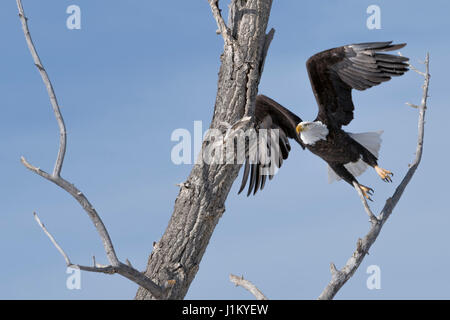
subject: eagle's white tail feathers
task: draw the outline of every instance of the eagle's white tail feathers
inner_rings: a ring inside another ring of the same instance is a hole
[[[379,151],[381,146],[382,139],[381,138],[383,131],[376,131],[378,132],[354,133],[348,133],[350,137],[359,143],[372,153],[372,154],[378,158]],[[361,158],[356,162],[344,164],[345,167],[352,175],[357,176],[361,175],[367,168],[368,166]],[[336,180],[337,181],[341,179],[329,166],[328,169],[328,178],[329,184]]]
[[[373,132],[359,133],[348,133],[350,137],[357,141],[359,143],[367,149],[374,155],[378,158],[379,151],[381,146],[382,139],[380,138],[383,132],[382,130],[380,131]]]

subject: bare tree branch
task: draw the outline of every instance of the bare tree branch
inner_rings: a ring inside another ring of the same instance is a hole
[[[374,224],[378,223],[378,219],[371,210],[364,195],[363,194],[361,189],[358,183],[357,182],[353,182],[354,188],[357,190],[358,194],[360,197],[366,212],[368,215],[371,223]]]
[[[101,239],[106,253],[109,260],[112,265],[118,265],[119,261],[116,254],[111,240],[107,230],[102,221],[100,217],[85,195],[72,184],[67,181],[61,177],[56,177],[47,173],[39,168],[36,167],[27,162],[27,161],[23,156],[21,160],[25,167],[39,175],[44,178],[54,183],[66,191],[79,202],[90,218],[98,232]]]
[[[84,271],[100,273],[109,274],[120,274],[128,278],[139,285],[146,287],[152,288],[153,282],[142,274],[131,268],[120,263],[118,266],[106,265],[101,265],[96,263],[94,258],[94,266],[85,266],[71,263],[70,259],[68,256],[56,241],[54,237],[48,231],[45,226],[40,220],[36,213],[34,213],[34,217],[37,222],[54,245],[64,258],[68,267],[79,269]]]
[[[61,171],[64,159],[66,148],[66,130],[63,118],[61,114],[59,105],[52,85],[48,75],[41,61],[33,43],[28,27],[27,19],[24,12],[22,4],[20,0],[16,0],[19,12],[19,16],[21,21],[27,44],[35,64],[39,71],[46,87],[55,116],[59,127],[60,135],[60,144],[57,158],[55,164],[53,172],[53,176],[58,177]]]
[[[231,282],[233,282],[236,286],[240,286],[245,289],[247,290],[254,295],[257,300],[268,300],[267,298],[254,284],[247,280],[245,280],[243,276],[239,277],[235,275],[231,274],[230,275],[229,277]]]
[[[46,86],[48,93],[60,131],[60,143],[59,150],[53,173],[52,175],[32,165],[23,157],[20,159],[25,167],[42,177],[54,183],[66,191],[76,199],[86,212],[93,223],[102,241],[108,259],[111,265],[102,267],[95,266],[91,267],[83,266],[71,263],[69,258],[62,248],[59,246],[53,236],[49,233],[36,214],[34,215],[36,220],[46,234],[64,258],[68,267],[75,267],[85,271],[106,273],[111,274],[117,273],[127,278],[150,291],[156,297],[161,297],[164,291],[162,287],[156,284],[149,278],[129,265],[120,262],[116,254],[111,240],[107,230],[97,212],[82,192],[78,190],[75,186],[64,179],[60,176],[66,148],[66,131],[63,118],[58,104],[56,96],[47,73],[44,68],[40,60],[32,40],[23,8],[21,0],[16,0],[23,29],[30,52]]]
[[[221,14],[221,10],[219,7],[219,0],[208,0],[209,4],[210,4],[213,15],[216,21],[218,27],[218,31],[222,36],[226,45],[233,45],[233,39],[232,39],[230,31],[225,22]]]
[[[73,264],[68,256],[50,232],[49,232],[36,213],[33,213],[34,217],[38,224],[56,248],[61,254],[65,260],[68,267],[77,268],[83,270],[94,272],[106,273],[108,274],[117,273],[113,266],[104,266],[97,264],[93,256],[94,263],[93,267],[86,266],[82,266],[77,264]]]
[[[54,245],[64,258],[68,266],[72,264],[68,256],[56,241],[54,237],[49,233],[45,226],[41,221],[36,213],[34,211],[34,217],[37,222],[44,232],[49,238]]]
[[[430,78],[429,69],[429,54],[427,53],[426,58],[424,62],[425,66],[425,72],[421,72],[410,64],[411,69],[415,71],[420,75],[424,77],[423,91],[423,95],[420,106],[418,106],[419,111],[418,128],[418,139],[415,158],[413,164],[411,164],[405,176],[391,197],[387,199],[384,206],[376,220],[372,220],[372,225],[367,235],[362,239],[358,239],[356,250],[341,270],[337,270],[332,262],[330,269],[331,269],[332,279],[317,299],[326,300],[332,299],[344,284],[350,279],[361,263],[370,248],[376,240],[384,224],[387,220],[400,199],[406,187],[410,181],[419,165],[422,157],[423,147],[424,133],[425,115],[427,107],[428,90]],[[371,217],[370,209],[363,198],[365,208]]]

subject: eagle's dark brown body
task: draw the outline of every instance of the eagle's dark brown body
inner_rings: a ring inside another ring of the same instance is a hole
[[[403,48],[405,44],[393,45],[389,41],[348,45],[323,51],[311,57],[306,64],[311,84],[319,109],[318,115],[314,122],[326,126],[328,133],[326,137],[309,144],[303,141],[297,130],[299,123],[303,123],[301,119],[290,111],[268,97],[261,95],[257,97],[255,109],[255,129],[279,129],[280,133],[279,143],[281,152],[275,160],[277,167],[281,166],[282,160],[287,158],[290,148],[288,138],[294,139],[298,143],[326,161],[336,174],[350,184],[358,181],[347,169],[345,165],[356,162],[360,159],[370,166],[377,168],[377,157],[343,130],[342,126],[348,125],[352,121],[354,108],[351,93],[352,89],[363,90],[389,80],[394,76],[399,76],[408,71],[407,58],[390,54],[380,53]],[[260,170],[262,166],[260,162],[252,163],[247,159],[245,166],[240,192],[244,189],[250,175],[248,194],[256,192],[264,187],[266,179],[261,176]]]
[[[328,163],[332,162],[347,164],[345,163],[357,162],[361,154],[365,152],[366,149],[353,139],[344,131],[340,129],[330,130],[326,140],[320,140],[313,145],[306,145],[306,148],[323,159]]]
[[[350,184],[355,180],[354,176],[346,169],[344,165],[350,163],[354,163],[362,158],[364,162],[373,167],[377,165],[377,157],[347,134],[346,132],[341,129],[331,129],[326,140],[320,140],[313,145],[307,145],[306,148],[326,161],[336,174]]]

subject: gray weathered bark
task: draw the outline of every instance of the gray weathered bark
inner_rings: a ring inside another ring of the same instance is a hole
[[[183,299],[199,268],[199,265],[217,223],[225,210],[225,202],[231,187],[239,172],[240,165],[220,164],[210,165],[200,162],[194,166],[186,182],[182,184],[175,205],[173,213],[166,230],[159,242],[155,243],[149,259],[145,274],[157,284],[166,288],[163,299]],[[273,36],[273,30],[266,36],[266,30],[273,0],[231,0],[228,28],[224,23],[216,0],[209,1],[220,32],[224,38],[224,51],[221,57],[221,65],[219,73],[218,88],[211,128],[219,128],[222,122],[233,124],[245,116],[253,116],[254,105],[265,57],[270,41]],[[156,299],[149,291],[141,287],[136,294],[136,299]]]

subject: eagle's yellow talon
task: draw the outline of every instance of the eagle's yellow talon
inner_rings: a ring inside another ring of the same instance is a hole
[[[371,195],[373,195],[374,190],[372,188],[359,184],[359,186],[361,189],[364,196],[367,200],[374,201],[371,199]]]
[[[374,167],[374,168],[379,176],[380,176],[383,181],[388,182],[392,182],[392,178],[393,174],[391,171],[383,169],[377,166]]]

